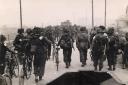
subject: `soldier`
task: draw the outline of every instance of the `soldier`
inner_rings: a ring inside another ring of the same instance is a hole
[[[108,39],[105,33],[105,27],[103,26],[99,26],[98,30],[97,28],[97,33],[94,37],[92,43],[92,54],[94,65],[95,70],[97,70],[97,66],[99,65],[99,71],[101,71],[103,67],[104,56],[105,54],[106,48],[108,44]]]
[[[107,56],[108,64],[109,67],[108,70],[115,70],[116,62],[117,56],[116,55],[118,51],[118,44],[119,40],[114,33],[114,28],[109,28],[108,31],[108,41],[109,39],[108,43],[108,47],[109,47],[106,52]]]
[[[80,66],[84,67],[86,65],[87,55],[87,51],[90,46],[89,45],[89,38],[88,33],[86,29],[86,27],[81,27],[80,29],[80,33],[78,33],[78,35],[76,39],[76,45],[80,53],[80,62],[83,64]]]
[[[40,37],[40,33],[39,29],[38,32],[37,30],[39,28],[34,28],[34,30],[36,30],[37,32],[35,33],[39,33],[37,34],[32,35],[34,36],[31,42],[31,52],[34,56],[34,64],[33,62],[34,67],[35,81],[38,82],[38,76],[40,81],[41,80],[42,80],[43,75],[44,77],[45,65],[47,57],[47,45],[51,43],[52,42],[45,37],[41,36]]]
[[[28,28],[26,31],[27,35],[25,37],[26,44],[25,42],[26,46],[25,44],[25,54],[28,59],[29,70],[33,69],[32,68],[32,56],[30,51],[31,47],[32,33],[32,29]]]
[[[64,61],[66,65],[66,68],[69,68],[71,61],[71,57],[73,45],[74,40],[73,39],[70,35],[69,31],[66,29],[64,29],[64,33],[60,39],[58,43],[58,47],[59,45],[63,50]]]
[[[18,58],[20,62],[21,65],[23,62],[23,57],[24,53],[23,55],[24,51],[25,47],[24,49],[25,45],[24,47],[25,43],[24,40],[25,38],[23,34],[24,33],[24,29],[18,29],[17,33],[18,31],[18,34],[16,36],[14,41],[13,44],[15,48],[15,49],[18,53]]]
[[[52,28],[51,26],[46,27],[48,28],[45,35],[52,43],[48,45],[48,59],[50,59],[51,53],[51,48],[53,43],[54,45],[54,40],[52,31],[51,27]]]
[[[4,45],[4,43],[6,39],[7,38],[3,35],[0,35],[0,73],[1,75],[4,74],[5,66],[5,61],[6,59],[5,54],[6,56],[6,51],[13,53],[15,52],[13,52],[10,50],[9,49],[9,48]]]
[[[125,69],[127,64],[128,64],[128,31],[125,35],[125,38],[126,40],[123,47],[124,47],[123,50],[123,55],[124,53],[123,58],[123,69]]]

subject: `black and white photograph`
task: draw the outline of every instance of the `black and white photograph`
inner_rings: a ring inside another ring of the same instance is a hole
[[[128,85],[128,0],[0,0],[0,85]]]

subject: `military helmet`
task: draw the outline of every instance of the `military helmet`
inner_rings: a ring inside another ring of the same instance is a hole
[[[24,33],[24,29],[19,28],[17,32],[20,33]]]
[[[86,27],[82,27],[81,26],[80,31],[86,31]]]
[[[107,33],[109,34],[113,34],[114,32],[114,28],[112,27],[108,29]]]
[[[97,33],[101,33],[103,31],[99,28],[96,29]]]
[[[4,42],[6,39],[6,37],[5,36],[1,34],[0,37],[0,42]]]
[[[33,33],[36,34],[40,34],[41,32],[41,28],[35,26],[33,30]]]
[[[32,31],[32,29],[28,28],[27,30],[26,28],[26,33],[30,34]]]
[[[97,33],[105,33],[106,32],[106,28],[103,26],[99,26],[97,29]]]

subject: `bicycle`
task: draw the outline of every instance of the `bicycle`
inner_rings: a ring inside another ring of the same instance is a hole
[[[55,52],[55,57],[54,55],[55,59],[55,62],[57,67],[57,71],[58,71],[59,65],[59,52],[60,48],[57,46],[56,45]]]
[[[32,69],[32,64],[31,66],[32,60],[30,57],[26,56],[25,57],[23,61],[24,62],[23,65],[24,77],[25,75],[26,79],[29,79],[31,75]]]
[[[8,56],[6,59],[5,67],[4,72],[4,74],[2,75],[0,75],[0,77],[3,81],[4,84],[3,85],[12,85],[12,79],[14,75],[17,79],[17,77],[19,74],[19,66],[17,56],[16,58],[15,54],[11,53],[11,56]],[[6,83],[7,84],[5,84],[5,83]],[[0,83],[0,85],[1,85],[1,84]]]
[[[11,56],[8,58],[7,59],[6,67],[5,72],[6,70],[9,74],[12,79],[14,77],[12,76],[18,77],[19,75],[19,65],[17,56],[15,54],[11,53]]]
[[[30,66],[30,63],[32,63],[32,61],[29,57],[24,54],[23,61],[22,69],[21,70],[19,80],[19,85],[24,85],[24,80],[25,78],[28,79],[30,78],[32,70],[32,66]]]
[[[0,75],[0,85],[12,85],[12,80],[9,75],[5,73],[6,74]]]

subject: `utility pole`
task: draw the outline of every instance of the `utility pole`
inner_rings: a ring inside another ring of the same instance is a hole
[[[22,4],[21,0],[19,0],[20,8],[20,28],[23,29],[22,24]]]
[[[94,28],[94,4],[93,0],[92,1],[92,28]]]
[[[107,8],[107,0],[105,0],[105,12],[104,21],[104,25],[106,28],[106,20]]]

